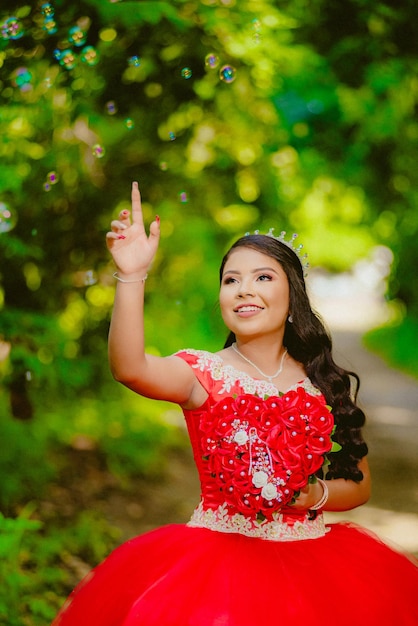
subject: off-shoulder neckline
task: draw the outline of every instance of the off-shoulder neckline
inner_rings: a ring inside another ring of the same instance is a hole
[[[234,377],[236,381],[243,381],[245,386],[245,381],[251,380],[257,385],[265,388],[267,395],[284,395],[301,387],[305,388],[310,393],[313,395],[321,395],[322,393],[318,388],[314,386],[312,382],[308,376],[306,376],[289,387],[284,391],[280,389],[274,384],[260,378],[254,377],[230,364],[226,363],[220,354],[210,352],[206,350],[186,349],[179,352],[184,352],[199,356],[200,355],[204,356],[218,363],[226,373],[235,373]],[[272,389],[276,393],[269,393],[268,389]]]

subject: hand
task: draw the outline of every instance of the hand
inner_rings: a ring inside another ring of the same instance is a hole
[[[131,195],[132,205],[132,223],[130,217],[130,212],[126,210],[121,212],[118,220],[111,221],[111,231],[106,234],[106,243],[120,274],[125,275],[141,274],[141,276],[146,273],[156,254],[160,237],[159,218],[151,223],[149,236],[147,236],[144,226],[141,203],[141,198],[137,182],[133,182]]]
[[[308,510],[317,503],[319,502],[322,497],[323,493],[323,488],[319,482],[313,483],[308,483],[305,487],[301,489],[297,498],[292,506],[294,508],[297,510]]]

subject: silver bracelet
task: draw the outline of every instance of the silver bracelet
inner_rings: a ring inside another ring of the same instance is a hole
[[[323,494],[320,500],[314,505],[310,507],[310,510],[315,511],[320,509],[324,507],[328,499],[329,493],[328,487],[325,481],[319,478],[317,478],[317,480],[321,485],[323,489]]]
[[[117,280],[122,283],[132,283],[145,282],[148,276],[148,274],[146,274],[143,278],[132,280],[127,280],[123,279],[118,276],[117,272],[116,271],[113,275],[113,277]]]

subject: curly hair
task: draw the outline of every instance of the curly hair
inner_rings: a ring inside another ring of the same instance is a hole
[[[341,451],[328,454],[330,464],[325,478],[340,478],[349,479],[359,482],[364,477],[358,466],[359,461],[366,455],[368,450],[361,431],[365,421],[365,414],[356,404],[360,381],[356,373],[339,367],[333,360],[332,351],[332,340],[319,316],[312,309],[306,289],[303,270],[299,257],[291,248],[273,237],[257,234],[244,236],[236,241],[223,258],[220,268],[220,279],[222,280],[224,266],[232,251],[242,247],[250,248],[274,259],[280,264],[286,274],[289,284],[289,313],[292,318],[292,324],[287,320],[283,341],[290,355],[297,361],[303,364],[310,380],[323,394],[327,402],[332,408],[336,428],[332,439],[342,446]],[[231,331],[223,347],[229,347],[235,340],[235,334]]]

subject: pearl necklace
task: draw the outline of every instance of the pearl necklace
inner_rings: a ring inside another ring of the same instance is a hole
[[[259,372],[262,377],[266,379],[271,383],[273,383],[273,379],[275,378],[283,371],[284,361],[288,351],[286,348],[281,358],[280,365],[276,373],[270,376],[261,371],[261,369],[249,359],[242,354],[235,343],[232,343],[231,347],[240,357],[252,366]]]

